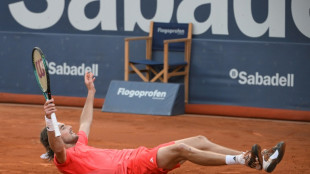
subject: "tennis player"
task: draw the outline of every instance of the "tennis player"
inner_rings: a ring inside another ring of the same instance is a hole
[[[268,172],[272,172],[276,166],[281,160],[284,154],[285,148],[285,143],[281,142],[271,149],[261,152],[260,146],[256,144],[252,146],[250,151],[243,152],[227,148],[213,143],[203,136],[197,136],[166,143],[153,148],[140,147],[136,149],[126,149],[122,150],[106,149],[101,149],[88,146],[88,137],[93,118],[93,103],[96,90],[94,83],[95,79],[92,73],[90,72],[85,74],[84,80],[88,91],[87,97],[80,119],[80,128],[77,134],[73,132],[71,126],[61,123],[58,126],[62,135],[55,138],[54,129],[50,123],[51,114],[57,111],[53,99],[47,101],[44,105],[45,117],[47,125],[42,131],[40,139],[47,151],[46,158],[53,161],[60,172],[65,173],[74,173],[79,174],[90,173],[119,174],[164,174],[182,165],[185,161],[189,161],[199,165],[208,166],[233,165],[244,165],[259,170],[263,169]]]

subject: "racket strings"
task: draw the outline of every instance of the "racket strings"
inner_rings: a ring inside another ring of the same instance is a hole
[[[41,88],[43,92],[47,92],[48,88],[48,83],[47,70],[47,66],[45,64],[44,57],[39,51],[35,50],[33,53],[33,62],[35,69],[35,74],[37,81]]]

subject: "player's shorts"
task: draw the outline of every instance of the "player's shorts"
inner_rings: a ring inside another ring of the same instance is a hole
[[[175,144],[175,142],[171,142],[163,144],[151,149],[149,149],[145,147],[139,147],[134,153],[135,157],[131,159],[128,163],[128,174],[165,174],[172,170],[165,170],[161,168],[158,168],[157,161],[157,153],[159,148]],[[177,164],[174,169],[180,167],[180,164]]]

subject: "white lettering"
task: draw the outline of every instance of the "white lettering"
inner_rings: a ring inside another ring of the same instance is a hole
[[[145,97],[149,97],[153,99],[161,99],[161,100],[165,99],[165,98],[167,94],[167,92],[157,91],[159,90],[150,91],[134,90],[129,90],[125,88],[118,88],[117,95],[128,96],[129,98],[136,97],[140,98]]]
[[[100,8],[98,14],[95,18],[91,19],[88,18],[85,14],[85,9],[86,5],[90,3],[99,0],[75,0],[70,2],[68,9],[68,16],[71,23],[75,28],[80,30],[83,31],[88,31],[92,30],[98,26],[100,23],[101,25],[101,29],[104,30],[117,30],[116,17],[116,0],[100,1]]]
[[[263,77],[260,75],[259,74],[257,71],[255,74],[255,81],[256,79],[255,84],[260,85],[264,84],[263,83]]]
[[[259,72],[255,72],[255,76],[254,74],[248,74],[247,72],[243,71],[238,72],[238,70],[236,69],[231,69],[229,73],[229,75],[231,79],[235,79],[239,78],[238,81],[239,84],[244,85],[255,85],[262,86],[260,85],[269,86],[279,86],[286,87],[284,86],[290,87],[294,87],[294,74],[287,74],[287,76],[280,76],[280,74],[279,73],[275,73],[275,75],[271,76],[268,75],[264,76],[260,75]]]
[[[74,66],[72,67],[71,68],[71,73],[73,76],[77,76],[77,68],[78,67]]]
[[[211,33],[217,35],[229,35],[228,20],[229,15],[233,15],[239,30],[245,35],[249,37],[256,38],[260,37],[267,33],[269,34],[269,37],[285,38],[286,28],[286,20],[290,13],[294,23],[299,31],[305,36],[310,38],[310,17],[309,12],[310,4],[310,0],[291,0],[290,12],[285,5],[287,0],[268,0],[268,5],[267,16],[264,22],[258,23],[254,20],[251,6],[252,0],[245,1],[243,0],[233,0],[233,7],[229,14],[228,0],[182,0],[176,8],[174,0],[156,0],[155,13],[153,17],[146,19],[141,12],[141,0],[124,0],[124,12],[123,23],[124,31],[133,31],[137,25],[144,31],[149,32],[149,21],[167,22],[171,22],[172,18],[175,12],[177,22],[182,23],[186,23],[190,22],[194,24],[193,31],[193,35],[199,35],[204,33],[211,29]],[[118,31],[117,24],[118,19],[117,4],[117,0],[71,0],[68,6],[68,19],[71,25],[78,30],[83,31],[89,31],[93,30],[100,25],[102,31]],[[24,1],[14,2],[8,4],[10,12],[15,20],[21,25],[27,28],[39,30],[50,28],[56,24],[61,18],[64,12],[65,4],[65,0],[46,0],[47,6],[46,10],[39,13],[30,11],[25,5]],[[197,21],[195,14],[196,10],[203,5],[210,5],[210,14],[205,21]],[[86,16],[85,9],[87,5],[98,1],[99,6],[98,14],[91,19]]]
[[[247,73],[243,71],[241,71],[239,75],[240,80],[238,82],[241,84],[246,84],[247,82],[247,78],[246,77]]]
[[[249,75],[248,77],[247,84],[252,85],[256,84],[255,83],[255,76],[253,75]]]
[[[9,4],[9,9],[12,15],[17,22],[21,25],[27,28],[34,29],[45,29],[50,27],[56,24],[60,19],[63,13],[65,5],[65,1],[63,0],[46,0],[47,2],[47,9],[43,12],[39,13],[35,13],[28,10],[23,1],[13,3]]]
[[[66,65],[68,64],[64,63],[63,65],[64,75],[69,75],[70,71],[70,67]],[[60,66],[59,66],[60,68],[62,67]]]
[[[91,72],[95,75],[93,76],[98,76],[98,64],[92,64],[92,66],[85,66],[85,64],[83,63],[79,66],[72,66],[68,65],[65,61],[62,65],[58,65],[54,62],[50,62],[48,63],[49,73],[51,75],[61,75],[80,76],[84,76],[85,72]]]
[[[170,34],[174,34],[174,33],[178,35],[184,35],[185,34],[185,30],[181,29],[177,28],[179,29],[168,29],[159,27],[158,29],[158,33]]]
[[[234,0],[234,11],[236,22],[240,30],[246,35],[250,37],[259,37],[265,34],[268,30],[269,28],[269,36],[272,37],[285,37],[285,0],[274,0],[268,1],[268,15],[266,20],[262,23],[257,23],[253,18],[251,7],[251,0],[247,1],[241,0]]]
[[[291,80],[290,86],[293,87],[294,87],[294,74],[290,74]]]
[[[189,22],[193,23],[194,27],[193,28],[193,34],[197,34],[197,35],[201,34],[205,32],[211,27],[212,27],[212,34],[228,35],[228,4],[227,0],[194,0],[196,1],[190,0],[183,0],[180,4],[177,11],[177,21],[181,23],[189,23]],[[210,4],[211,8],[210,16],[209,17],[206,21],[202,22],[198,22],[195,18],[195,11],[200,5]]]
[[[292,0],[291,6],[293,21],[294,19],[295,24],[301,33],[307,37],[310,38],[310,1],[308,0]]]
[[[54,62],[49,62],[48,65],[49,70],[49,74],[55,74],[56,72],[56,67],[55,69],[56,63]]]
[[[57,65],[56,68],[56,74],[58,75],[62,74],[60,75],[64,74],[63,71],[64,73],[63,67],[59,65]]]
[[[279,85],[282,86],[286,86],[287,82],[287,79],[285,77],[281,76],[279,80]]]
[[[269,76],[264,76],[264,80],[263,84],[266,86],[270,86],[271,84],[271,77]]]
[[[173,14],[174,2],[174,0],[157,0],[157,6],[155,14],[153,18],[151,19],[145,19],[142,14],[140,8],[141,10],[141,0],[125,0],[124,3],[124,21],[125,19],[124,26],[124,30],[127,31],[133,31],[136,24],[144,31],[147,32],[149,31],[149,25],[150,21],[170,22]]]

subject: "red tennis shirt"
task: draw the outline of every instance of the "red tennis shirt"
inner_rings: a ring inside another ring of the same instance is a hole
[[[164,170],[157,167],[156,159],[156,155],[159,148],[167,145],[174,144],[174,142],[163,144],[151,149],[140,147],[136,149],[126,149],[122,150],[108,149],[101,149],[92,147],[87,145],[88,141],[87,135],[82,131],[78,132],[79,138],[75,146],[70,148],[66,149],[66,159],[65,163],[59,164],[55,156],[54,162],[59,171],[63,173],[78,174],[97,174],[101,173],[108,174],[135,174],[156,173],[160,174],[169,172],[168,170]],[[175,166],[179,168],[179,165]]]
[[[131,149],[120,150],[106,149],[100,149],[92,147],[87,145],[88,143],[88,139],[86,133],[81,130],[78,134],[79,138],[75,146],[71,148],[66,149],[66,159],[65,163],[59,164],[55,156],[54,161],[57,168],[63,173],[88,173],[98,171],[100,170],[100,173],[113,174],[119,173],[127,174],[127,166],[125,162],[129,157],[133,150]]]

